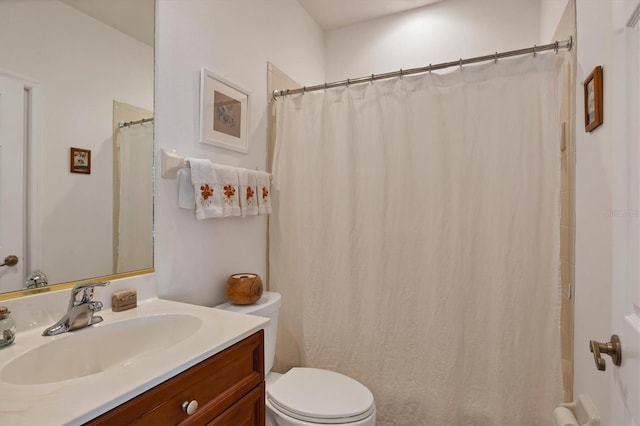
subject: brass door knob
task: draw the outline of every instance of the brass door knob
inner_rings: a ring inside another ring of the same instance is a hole
[[[601,354],[606,354],[611,356],[614,365],[619,366],[621,365],[621,359],[622,355],[620,339],[617,335],[612,335],[610,342],[602,343],[592,340],[590,342],[590,350],[593,354],[597,369],[604,372],[606,368],[605,360],[601,356]]]
[[[4,263],[0,264],[0,268],[2,266],[15,266],[18,262],[19,260],[17,256],[13,255],[10,255],[6,257],[5,256]]]

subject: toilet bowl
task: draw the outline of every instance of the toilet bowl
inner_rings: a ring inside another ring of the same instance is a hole
[[[358,382],[344,375],[326,370],[311,368],[293,368],[285,374],[270,373],[267,379],[266,406],[271,417],[272,424],[277,426],[330,424],[337,425],[345,424],[354,425],[375,425],[375,406],[371,392],[364,386]]]
[[[254,305],[234,305],[228,302],[214,308],[267,317],[272,320],[265,329],[264,344],[265,358],[267,426],[302,426],[325,425],[375,426],[376,410],[373,395],[364,385],[349,377],[333,371],[313,368],[293,368],[284,374],[271,372],[274,359],[277,333],[278,313],[281,302],[280,294],[273,292],[264,292],[262,296]]]

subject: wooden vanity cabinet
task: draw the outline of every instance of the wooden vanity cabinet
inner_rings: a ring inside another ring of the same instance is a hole
[[[265,425],[264,344],[264,331],[260,331],[153,388],[91,421],[86,425],[200,425],[235,426],[244,425],[261,426]],[[197,400],[198,407],[193,414],[189,415],[183,405]]]

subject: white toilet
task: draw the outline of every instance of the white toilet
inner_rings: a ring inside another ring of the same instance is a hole
[[[372,393],[364,385],[344,375],[326,370],[310,368],[293,368],[284,374],[271,373],[275,352],[279,308],[281,304],[281,295],[274,292],[264,292],[260,300],[253,305],[234,305],[228,302],[214,308],[271,318],[271,322],[265,329],[265,358],[267,426],[307,426],[331,424],[336,425],[348,424],[350,426],[375,426],[376,410]]]

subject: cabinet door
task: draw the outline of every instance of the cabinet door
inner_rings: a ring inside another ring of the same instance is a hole
[[[265,426],[265,386],[263,382],[262,384],[254,389],[208,424],[207,426]]]
[[[263,329],[255,334],[189,369],[88,423],[93,426],[130,425],[155,425],[186,424],[203,425],[222,413],[264,382],[264,368]],[[182,408],[183,402],[197,401],[199,407],[193,415],[189,416]]]

